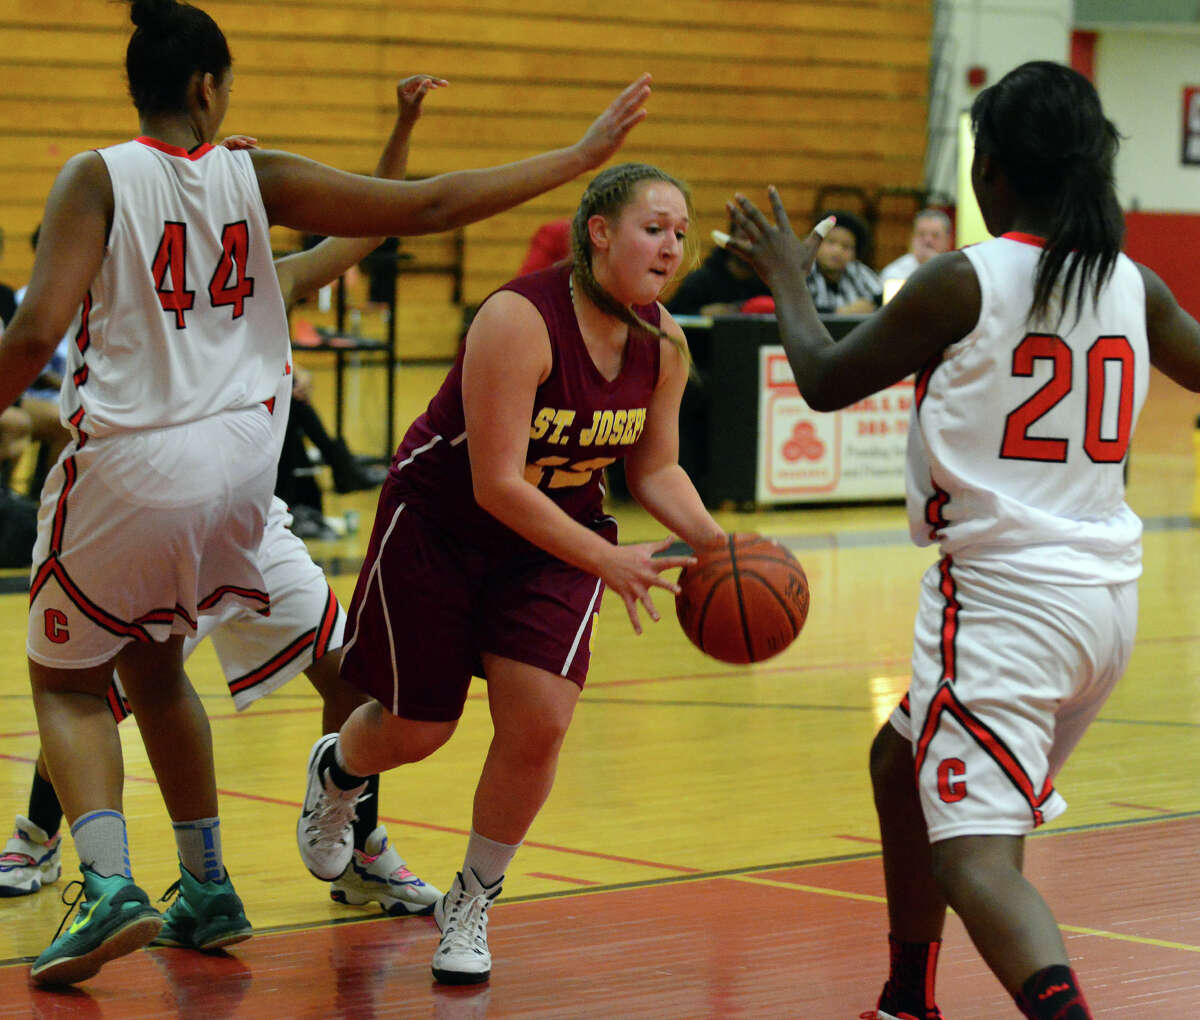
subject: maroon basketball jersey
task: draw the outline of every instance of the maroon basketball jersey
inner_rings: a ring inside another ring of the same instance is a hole
[[[560,264],[513,280],[500,289],[522,294],[537,308],[547,326],[554,361],[549,376],[537,389],[524,475],[577,521],[591,526],[602,517],[602,469],[622,457],[638,440],[644,427],[647,408],[659,376],[659,339],[643,330],[631,330],[623,366],[615,380],[605,380],[593,362],[579,330],[569,292],[570,264]],[[462,352],[425,412],[409,427],[390,468],[407,504],[464,541],[500,551],[529,544],[479,506],[474,499],[462,398]],[[659,325],[659,306],[655,304],[634,309],[646,322]]]

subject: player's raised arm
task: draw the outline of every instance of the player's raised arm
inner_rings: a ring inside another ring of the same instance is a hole
[[[920,267],[893,300],[835,344],[820,318],[805,281],[825,232],[834,225],[830,216],[800,239],[792,230],[779,193],[772,187],[769,192],[774,222],[743,195],[727,206],[742,236],[729,239],[726,246],[751,264],[773,291],[781,341],[801,393],[812,408],[823,411],[837,410],[913,374],[942,348],[966,335],[974,326],[979,316],[979,284],[966,257],[958,253],[941,254]]]
[[[373,251],[385,238],[377,236],[365,238],[328,238],[309,250],[286,256],[275,261],[279,283],[286,305],[334,280]],[[431,91],[448,85],[447,80],[424,74],[408,76],[397,84],[397,117],[375,171],[375,177],[402,180],[406,173],[412,131],[421,114],[423,98]]]
[[[515,206],[601,165],[619,149],[631,129],[647,115],[643,105],[650,93],[650,76],[646,73],[626,87],[593,122],[580,140],[572,145],[498,167],[451,172],[419,181],[390,182],[342,172],[292,154],[270,151],[251,153],[270,221],[319,234],[348,237],[416,235],[446,231],[482,219]]]

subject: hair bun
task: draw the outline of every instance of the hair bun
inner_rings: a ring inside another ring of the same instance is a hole
[[[134,25],[140,28],[150,28],[165,21],[171,10],[177,6],[176,0],[131,0],[131,20]]]

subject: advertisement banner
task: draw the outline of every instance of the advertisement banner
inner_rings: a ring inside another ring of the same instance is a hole
[[[838,412],[820,413],[811,410],[800,395],[781,346],[760,347],[760,395],[758,445],[757,502],[766,504],[889,499],[903,498],[907,433],[913,400],[913,380],[907,379]]]

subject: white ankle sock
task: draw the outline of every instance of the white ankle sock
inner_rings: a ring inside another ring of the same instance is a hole
[[[503,878],[521,843],[511,845],[498,842],[483,836],[472,829],[464,862],[464,873],[469,869],[473,871],[481,884],[486,887],[494,885]]]

